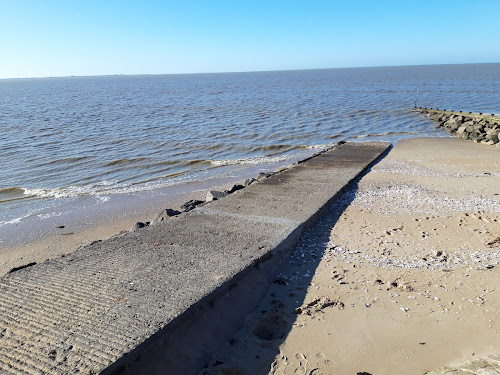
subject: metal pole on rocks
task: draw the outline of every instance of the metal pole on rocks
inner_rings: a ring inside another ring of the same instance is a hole
[[[417,88],[416,95],[414,105],[414,109],[416,109],[417,101],[419,93],[420,84],[422,76],[422,71],[421,69],[420,74]]]

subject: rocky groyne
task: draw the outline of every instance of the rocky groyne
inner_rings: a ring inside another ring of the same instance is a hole
[[[453,134],[461,138],[472,140],[477,143],[492,145],[500,148],[499,136],[500,132],[500,116],[493,114],[489,114],[466,112],[460,112],[418,107],[417,110],[437,123],[437,127],[441,127],[448,133]]]

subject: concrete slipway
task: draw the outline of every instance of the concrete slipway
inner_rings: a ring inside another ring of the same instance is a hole
[[[66,257],[50,260],[9,274],[0,279],[0,374],[190,374],[200,369],[218,349],[242,324],[245,316],[255,308],[273,277],[277,266],[293,247],[304,230],[315,221],[344,188],[391,146],[387,143],[346,143],[220,200],[172,218],[164,222],[87,246]]]

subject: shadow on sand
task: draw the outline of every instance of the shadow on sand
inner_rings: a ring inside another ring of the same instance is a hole
[[[328,246],[331,231],[343,213],[355,198],[359,182],[366,174],[370,172],[373,166],[385,157],[386,152],[366,171],[348,186],[344,192],[326,211],[314,225],[304,232],[295,248],[291,253],[289,258],[283,263],[278,274],[257,309],[247,317],[243,328],[219,351],[199,374],[203,375],[228,374],[270,374],[281,373],[276,367],[276,358],[280,353],[279,347],[285,340],[292,328],[296,324],[297,314],[308,313],[308,309],[321,309],[324,305],[342,308],[342,302],[326,299],[309,301],[305,300],[308,288],[312,285],[314,274]],[[315,372],[304,372],[311,375]],[[339,279],[339,284],[343,282]]]

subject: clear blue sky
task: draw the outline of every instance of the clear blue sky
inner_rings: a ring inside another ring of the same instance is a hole
[[[244,0],[180,0],[174,1],[78,0],[0,0],[0,78],[81,75],[183,73],[325,68],[368,66],[458,63],[500,62],[500,33],[498,26],[500,11],[500,0],[424,0],[420,1],[346,0]]]

